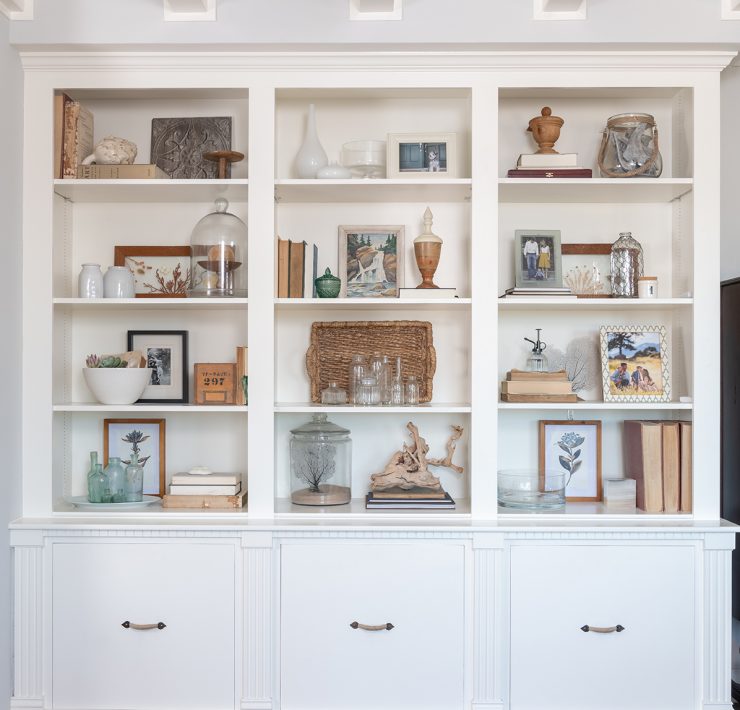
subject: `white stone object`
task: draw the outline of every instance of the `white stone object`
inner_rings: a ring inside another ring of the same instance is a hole
[[[93,153],[85,158],[82,162],[83,165],[98,164],[114,165],[133,164],[137,154],[137,145],[128,140],[112,136],[107,136],[95,146]]]

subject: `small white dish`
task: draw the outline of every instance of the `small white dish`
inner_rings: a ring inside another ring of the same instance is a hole
[[[347,168],[337,163],[332,163],[318,170],[315,178],[322,179],[350,179],[352,175],[351,171]]]
[[[64,500],[78,508],[91,510],[108,511],[137,508],[144,506],[148,506],[161,501],[158,496],[144,495],[142,501],[136,502],[108,503],[92,503],[88,500],[88,496],[74,496],[65,498]]]

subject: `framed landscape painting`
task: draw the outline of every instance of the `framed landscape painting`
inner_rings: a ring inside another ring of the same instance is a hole
[[[404,262],[403,249],[404,226],[339,226],[339,274],[342,282],[341,297],[353,298],[399,297],[399,290],[403,285]]]
[[[605,402],[667,402],[671,400],[670,376],[667,347],[666,330],[664,326],[618,326],[600,326],[600,345],[601,349],[603,393]]]

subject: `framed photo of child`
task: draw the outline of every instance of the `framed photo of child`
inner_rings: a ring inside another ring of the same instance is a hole
[[[520,288],[531,288],[535,289],[562,288],[563,285],[560,230],[516,230],[514,251],[515,261],[515,287]]]
[[[636,325],[638,326],[600,326],[600,342],[602,365],[603,396],[605,402],[671,402],[670,376],[666,332],[665,326]]]

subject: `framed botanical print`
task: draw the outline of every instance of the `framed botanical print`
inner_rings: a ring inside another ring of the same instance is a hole
[[[516,230],[514,251],[515,261],[515,287],[520,288],[532,288],[536,289],[561,288],[563,285],[561,261],[561,243],[559,230]]]
[[[131,460],[131,454],[136,453],[140,464],[143,468],[143,494],[161,496],[165,494],[165,419],[104,419],[103,461],[106,466],[110,457],[119,457],[125,467]]]
[[[152,369],[151,379],[138,402],[142,403],[188,403],[188,331],[148,331],[130,330],[127,334],[127,351],[137,350],[141,352],[146,361],[146,366]]]
[[[340,296],[350,298],[398,297],[400,289],[403,285],[404,263],[404,226],[339,226],[339,273],[342,283]]]
[[[190,257],[191,251],[190,246],[114,246],[114,265],[128,267],[134,275],[135,297],[140,298],[185,298],[190,287],[191,275]]]
[[[539,471],[541,475],[554,472],[565,473],[566,486],[565,491],[567,501],[600,501],[602,496],[601,439],[601,421],[544,420],[539,422]]]
[[[670,376],[666,332],[665,326],[634,325],[630,326],[600,326],[600,346],[601,350],[603,394],[605,402],[669,402],[671,398]]]

